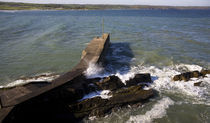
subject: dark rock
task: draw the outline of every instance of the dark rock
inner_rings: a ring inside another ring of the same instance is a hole
[[[143,105],[140,101],[139,103],[133,104],[130,106],[133,108],[137,108]]]
[[[201,73],[203,77],[207,74],[210,74],[210,70],[201,70],[201,72],[199,73]]]
[[[195,77],[193,78],[200,78],[198,77],[202,76],[200,72],[198,71],[193,71],[191,74],[191,78]]]
[[[126,82],[126,86],[131,86],[136,85],[143,82],[147,82],[151,83],[152,82],[151,77],[149,73],[144,73],[146,74],[136,74],[134,78],[127,81]]]
[[[177,75],[176,74],[173,78],[174,81],[180,81],[184,80],[185,82],[190,80],[190,78],[198,78],[203,75],[203,74],[198,71],[191,71],[193,72],[188,72]]]
[[[115,90],[120,88],[124,86],[125,86],[120,79],[116,76],[111,76],[107,77],[103,78],[104,79],[100,82],[97,82],[95,83],[100,90]]]
[[[86,79],[85,81],[88,83],[93,83],[98,82],[103,78],[96,77],[98,78],[94,78]]]
[[[182,81],[183,79],[185,82],[190,80],[192,73],[191,72],[187,72],[180,75],[182,76],[180,77]]]
[[[200,86],[202,82],[201,80],[200,82],[198,82],[194,83],[194,86]]]
[[[84,95],[92,91],[92,87],[89,87],[90,80],[86,79],[86,77],[82,75],[80,76],[79,76],[74,79],[70,82],[64,85],[63,86],[63,87],[59,89],[54,91],[54,97],[57,97],[59,99],[66,100],[64,101],[70,102],[75,101],[82,98]]]
[[[111,108],[112,107],[111,105],[107,105],[108,100],[107,99],[103,99],[99,97],[97,97],[93,98],[87,99],[83,101],[73,105],[69,105],[69,110],[72,111],[72,112],[76,118],[83,118],[83,117],[91,115],[92,116],[96,115],[97,116],[101,116],[107,112],[107,110]]]
[[[60,99],[64,100],[68,102],[74,102],[80,99],[86,94],[90,93],[97,90],[96,86],[94,86],[93,82],[97,82],[101,80],[101,78],[99,78],[87,79],[84,75],[80,75],[82,76],[79,76],[74,79],[70,82],[66,84],[61,88],[59,90],[55,91],[54,95],[58,97]]]
[[[87,99],[77,103],[70,105],[69,106],[70,109],[68,110],[72,111],[72,112],[76,118],[81,118],[87,116],[96,116],[98,117],[103,116],[107,113],[111,111],[113,108],[116,109],[116,107],[120,107],[124,106],[128,104],[133,104],[138,103],[139,105],[141,101],[141,104],[146,100],[154,95],[154,93],[152,89],[148,90],[143,90],[141,85],[136,85],[138,86],[133,86],[129,88],[122,88],[112,93],[113,94],[111,98],[107,99],[103,99],[99,97],[91,98],[92,99]]]
[[[173,81],[180,81],[181,79],[180,80],[180,75],[176,75],[173,77]]]
[[[84,89],[82,88],[72,88],[68,87],[70,88],[65,88],[59,91],[59,97],[58,95],[59,98],[69,102],[75,101],[80,99],[86,94]]]
[[[112,102],[116,102],[115,101],[119,103],[129,103],[127,102],[131,103],[131,102],[133,103],[144,100],[148,98],[153,95],[153,91],[151,89],[149,90],[145,90],[141,89],[144,88],[140,85],[136,85],[138,86],[132,86],[128,88],[125,89],[125,88],[120,89],[116,91],[113,93],[113,97],[109,100],[112,100]]]

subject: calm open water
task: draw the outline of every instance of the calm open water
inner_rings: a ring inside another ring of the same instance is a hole
[[[210,76],[200,79],[194,79],[187,83],[180,82],[176,83],[171,82],[171,78],[175,75],[185,71],[194,70],[200,70],[204,68],[210,69],[210,10],[93,10],[89,11],[0,11],[0,85],[5,85],[17,79],[22,76],[32,76],[42,73],[49,72],[61,74],[70,70],[79,60],[81,55],[81,51],[85,48],[88,42],[94,37],[102,35],[102,22],[103,18],[105,31],[111,34],[111,45],[107,56],[108,62],[106,68],[106,73],[116,74],[123,80],[135,73],[150,72],[154,82],[149,86],[159,92],[159,96],[153,99],[148,103],[138,109],[126,108],[113,113],[109,115],[105,118],[101,118],[93,120],[84,120],[87,122],[154,122],[162,123],[161,122],[173,123],[178,122],[185,123],[189,122],[194,123],[200,122],[204,123],[210,122]],[[203,81],[203,87],[194,87],[193,82]]]

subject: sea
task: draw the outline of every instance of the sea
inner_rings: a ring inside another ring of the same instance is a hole
[[[58,76],[72,69],[80,60],[82,51],[93,38],[97,36],[101,36],[103,32],[110,33],[110,38],[111,44],[106,56],[107,61],[105,66],[95,65],[90,65],[86,73],[87,77],[94,77],[112,75],[116,75],[124,82],[138,73],[150,73],[153,81],[146,89],[151,88],[157,91],[157,96],[151,98],[148,102],[137,108],[133,108],[130,106],[120,109],[100,118],[90,117],[84,119],[84,122],[92,123],[96,122],[131,123],[204,123],[210,123],[210,74],[203,78],[193,78],[188,82],[179,81],[174,83],[172,80],[173,76],[185,72],[206,69],[210,69],[210,10],[177,10],[173,9],[163,10],[148,10],[61,10],[57,11],[51,10],[13,11],[0,11],[0,88],[11,86],[15,86],[25,82],[19,78],[30,77],[44,74]],[[202,82],[200,87],[193,84],[197,82]],[[53,79],[50,77],[44,79]]]

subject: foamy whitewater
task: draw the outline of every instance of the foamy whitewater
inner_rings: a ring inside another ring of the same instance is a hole
[[[93,78],[98,77],[98,75],[102,73],[104,69],[99,65],[98,64],[90,63],[89,64],[89,65],[87,69],[84,73],[87,77],[88,78]]]
[[[182,103],[199,104],[210,105],[210,75],[206,75],[206,77],[195,78],[191,78],[190,81],[186,82],[182,81],[177,81],[175,82],[171,79],[176,75],[185,72],[190,71],[194,71],[196,70],[201,71],[203,68],[200,66],[196,65],[182,64],[178,64],[180,65],[175,65],[162,68],[158,68],[154,66],[142,66],[142,65],[131,67],[130,71],[124,74],[120,74],[119,72],[115,73],[115,74],[102,71],[101,70],[98,74],[97,71],[95,74],[95,69],[96,69],[100,68],[98,67],[100,66],[92,65],[88,67],[94,67],[87,70],[94,70],[94,72],[89,71],[85,71],[88,72],[87,77],[103,77],[111,75],[115,75],[119,77],[125,85],[125,81],[135,76],[135,74],[142,73],[150,73],[153,81],[153,83],[146,83],[150,86],[143,88],[146,90],[152,88],[158,91],[160,95],[165,94],[173,94],[173,96],[176,96],[180,98],[183,98],[183,101],[176,101],[178,102],[173,101],[170,97],[165,96],[154,105],[150,111],[148,111],[144,114],[143,115],[131,116],[127,122],[132,122],[149,123],[153,121],[155,119],[164,117],[167,114],[166,109],[168,109],[170,105],[181,105]],[[87,96],[86,95],[85,99],[101,95],[96,93],[95,95]],[[201,86],[194,86],[194,83],[199,82],[201,82],[202,80],[202,82]],[[102,70],[102,68],[99,69]],[[92,117],[91,120],[93,120]]]
[[[143,115],[130,116],[130,119],[126,122],[129,123],[150,123],[155,119],[164,117],[166,115],[166,111],[169,107],[170,105],[174,105],[174,101],[169,98],[170,97],[166,97],[160,100],[153,106],[151,110],[148,111]]]
[[[193,102],[197,101],[199,103],[204,103],[209,106],[210,102],[210,75],[206,75],[206,77],[202,78],[195,78],[189,79],[191,80],[187,82],[181,81],[177,81],[175,82],[172,80],[173,76],[174,76],[181,73],[182,72],[193,71],[198,70],[199,72],[203,68],[197,65],[191,65],[179,64],[181,65],[176,65],[163,68],[164,69],[157,68],[153,66],[147,67],[142,66],[134,67],[133,70],[139,73],[150,73],[152,77],[154,83],[150,84],[150,87],[162,93],[178,93],[178,94],[186,97],[186,99],[193,99]],[[193,86],[195,85],[193,84],[197,82],[202,82],[201,87],[197,86]]]
[[[30,83],[41,82],[50,82],[55,79],[59,77],[59,75],[57,75],[50,73],[44,73],[40,74],[36,76],[28,78],[20,79],[14,81],[6,85],[2,86],[0,86],[0,88],[9,88],[22,85]]]
[[[91,98],[97,97],[101,97],[103,99],[108,99],[112,97],[111,92],[110,90],[101,90],[103,91],[98,91],[92,92],[86,95],[81,99],[78,101],[80,101]]]
[[[140,65],[138,66],[132,67],[130,71],[125,74],[115,73],[117,74],[110,74],[105,72],[101,72],[103,69],[96,65],[90,65],[87,71],[86,72],[87,77],[102,77],[110,75],[115,75],[119,77],[125,85],[125,81],[135,76],[135,74],[142,73],[150,73],[152,78],[153,82],[152,84],[149,84],[149,88],[152,88],[160,92],[161,93],[166,93],[164,92],[171,93],[178,93],[187,97],[188,98],[196,99],[198,102],[203,101],[203,103],[207,104],[208,106],[210,103],[210,75],[206,75],[206,77],[202,78],[193,78],[189,80],[191,81],[186,82],[182,81],[178,81],[174,82],[172,79],[174,76],[183,72],[191,71],[195,71],[196,70],[201,71],[202,69],[203,68],[197,65],[179,64],[181,65],[175,65],[167,67],[162,68],[158,68],[154,66],[150,66],[148,67]],[[202,81],[201,87],[197,86],[194,86],[194,83]],[[100,71],[98,74],[95,69],[99,69]],[[147,89],[149,89],[148,88],[144,88]]]

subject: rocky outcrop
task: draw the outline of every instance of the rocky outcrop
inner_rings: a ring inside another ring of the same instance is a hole
[[[130,86],[139,84],[140,83],[151,83],[152,82],[151,77],[149,73],[144,73],[146,74],[136,74],[134,78],[131,79],[126,81],[126,86]]]
[[[112,111],[119,108],[123,108],[125,106],[129,105],[137,107],[137,106],[141,105],[154,95],[154,91],[152,89],[144,90],[145,82],[152,82],[151,79],[150,74],[136,74],[132,79],[128,80],[125,85],[117,76],[110,76],[102,78],[96,78],[88,79],[83,75],[78,76],[69,82],[60,87],[46,93],[38,97],[32,99],[17,106],[9,115],[5,120],[5,122],[13,122],[17,121],[24,122],[29,122],[36,116],[37,118],[33,121],[39,122],[44,121],[49,122],[62,121],[75,122],[79,122],[83,118],[87,116],[94,116],[98,117],[103,116]],[[99,96],[87,99],[83,99],[83,97],[92,92],[100,92],[104,90],[110,90],[110,93],[108,94],[108,98],[102,98]],[[38,87],[40,83],[36,83]]]
[[[72,80],[71,83],[66,84],[63,88],[58,91],[60,92],[56,92],[56,96],[57,94],[61,94],[57,97],[61,97],[64,99],[72,101],[72,100],[76,100],[81,99],[84,95],[92,92],[98,90],[107,90],[114,91],[122,88],[123,87],[128,87],[140,84],[142,86],[144,86],[146,84],[144,83],[141,84],[141,82],[151,82],[151,78],[150,74],[136,74],[135,77],[127,81],[126,80],[126,85],[121,81],[119,77],[115,76],[114,75],[102,78],[96,78],[88,79],[84,76],[82,75]]]
[[[201,70],[200,74],[201,73],[204,77],[206,74],[210,74],[210,70]]]
[[[119,78],[119,77],[113,75],[108,77],[104,77],[101,81],[95,83],[95,85],[96,85],[98,89],[103,90],[114,90],[124,87],[129,87],[131,86],[140,84],[143,85],[146,83],[150,83],[152,82],[151,77],[149,73],[144,73],[146,74],[137,74],[134,76],[135,77],[130,79],[125,82],[126,84],[123,83]]]
[[[198,82],[194,83],[194,86],[200,86],[202,82],[201,80],[200,82]]]
[[[137,74],[134,78],[127,81],[125,85],[118,77],[114,75],[102,78],[87,79],[83,76],[80,77],[74,80],[70,85],[66,85],[64,89],[63,89],[61,93],[69,105],[69,109],[74,116],[74,117],[78,119],[82,118],[86,116],[95,116],[99,117],[104,115],[109,112],[113,109],[120,107],[122,107],[128,104],[133,104],[133,105],[137,104],[139,105],[143,103],[148,99],[154,95],[154,91],[152,89],[146,90],[143,89],[145,83],[141,84],[141,82],[151,82],[151,79],[150,74]],[[78,102],[78,100],[82,98],[86,94],[96,91],[103,90],[110,90],[111,92],[112,93],[108,94],[112,96],[108,99],[103,99],[99,96],[92,98],[86,99]]]
[[[122,82],[118,77],[113,75],[114,76],[105,77],[101,80],[103,81],[96,82],[95,85],[96,85],[98,89],[103,90],[115,90],[125,86]]]
[[[186,82],[190,80],[190,78],[194,78],[205,77],[206,74],[210,74],[210,70],[202,70],[201,72],[197,71],[188,72],[177,75],[176,74],[173,78],[174,81],[180,81],[184,80]]]
[[[122,107],[126,105],[127,104],[132,104],[141,102],[142,103],[147,99],[153,96],[153,91],[152,89],[148,90],[143,90],[141,85],[136,85],[138,86],[132,86],[128,88],[122,88],[116,91],[113,91],[112,93],[112,97],[109,99],[103,99],[99,97],[92,98],[81,101],[81,102],[70,105],[69,106],[70,109],[76,118],[81,118],[87,116],[94,116],[98,117],[103,116],[107,113],[111,111],[111,109],[118,107]]]
[[[89,67],[89,63],[98,64],[103,64],[105,57],[106,52],[108,48],[110,39],[108,34],[103,34],[103,36],[99,38],[95,38],[91,41],[83,52],[80,62],[70,71],[53,80],[49,83],[30,83],[26,85],[23,85],[6,90],[0,90],[5,92],[0,94],[0,104],[1,108],[0,113],[0,122],[15,122],[78,122],[80,118],[87,116],[102,116],[109,112],[113,109],[118,107],[122,107],[128,104],[139,104],[143,103],[148,99],[154,95],[153,90],[143,90],[144,85],[140,82],[151,82],[150,74],[138,74],[132,79],[128,81],[127,80],[125,85],[117,76],[111,76],[103,78],[98,78],[88,79],[83,75],[85,70]],[[103,99],[100,97],[96,97],[80,101],[85,95],[98,90],[110,90],[112,97],[108,99]],[[48,77],[47,75],[43,75],[42,78]],[[22,78],[22,80],[29,80],[26,78]],[[33,78],[37,81],[37,78]]]

